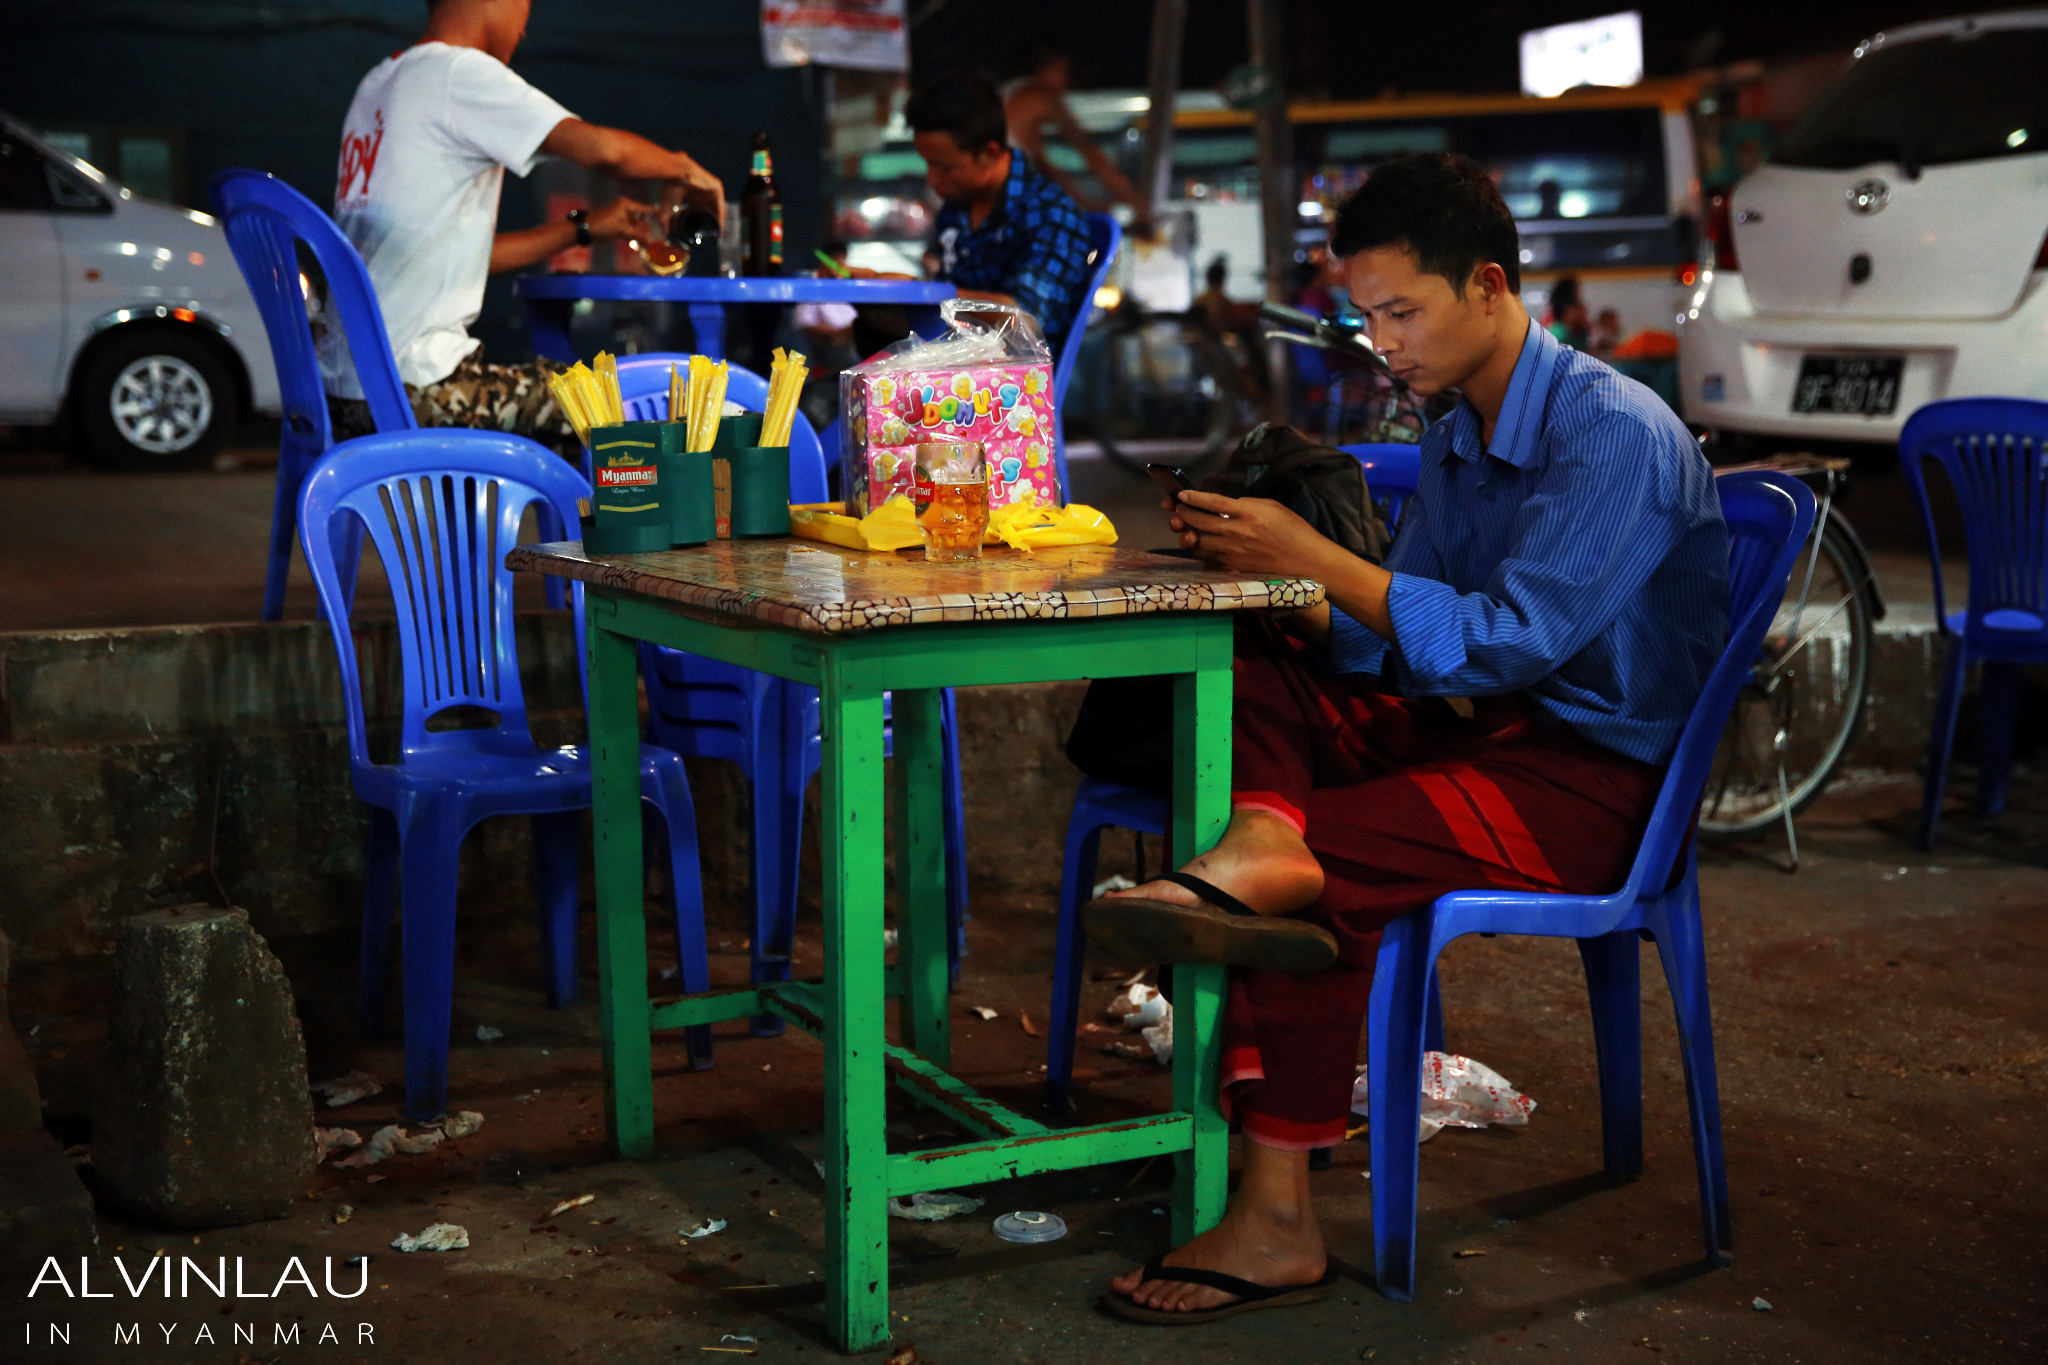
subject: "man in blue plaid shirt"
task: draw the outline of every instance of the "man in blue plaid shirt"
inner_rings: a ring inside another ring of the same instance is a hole
[[[914,96],[905,110],[917,150],[927,164],[927,181],[944,202],[930,251],[939,260],[936,278],[954,283],[963,297],[1016,304],[1035,316],[1055,354],[1075,322],[1080,293],[1090,273],[1088,232],[1078,207],[1065,190],[1031,166],[1027,157],[1007,145],[1007,125],[1002,101],[993,85],[979,73],[955,72],[937,79]]]

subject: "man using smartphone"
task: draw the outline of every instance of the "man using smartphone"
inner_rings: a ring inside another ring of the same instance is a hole
[[[1726,638],[1727,542],[1711,471],[1683,425],[1650,390],[1559,344],[1522,307],[1516,227],[1485,169],[1461,157],[1423,153],[1389,160],[1339,209],[1332,242],[1378,351],[1420,397],[1457,389],[1463,399],[1423,437],[1420,482],[1383,568],[1345,551],[1276,502],[1180,490],[1171,511],[1182,545],[1241,575],[1310,577],[1326,585],[1327,604],[1295,615],[1241,621],[1234,674],[1232,817],[1220,843],[1167,878],[1089,903],[1082,916],[1092,939],[1127,962],[1171,960],[1177,944],[1234,967],[1222,1046],[1224,1098],[1246,1137],[1242,1180],[1221,1223],[1151,1266],[1113,1280],[1107,1306],[1135,1319],[1184,1322],[1325,1296],[1334,1285],[1307,1192],[1308,1152],[1342,1140],[1381,928],[1449,891],[1493,886],[1592,895],[1622,884],[1678,736]]]

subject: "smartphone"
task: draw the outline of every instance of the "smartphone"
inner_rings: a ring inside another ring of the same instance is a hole
[[[1195,486],[1181,468],[1161,463],[1147,463],[1144,470],[1169,501],[1178,502],[1178,492],[1182,490],[1192,490]]]

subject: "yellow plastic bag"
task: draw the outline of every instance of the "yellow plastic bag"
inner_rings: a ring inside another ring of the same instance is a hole
[[[868,548],[877,551],[891,551],[922,545],[923,540],[912,503],[908,497],[899,495],[892,498],[877,510],[860,519],[859,528]]]
[[[989,534],[1014,548],[1028,553],[1034,549],[1096,544],[1111,545],[1116,543],[1116,531],[1108,518],[1097,509],[1078,504],[1061,507],[1040,507],[1032,497],[1026,497],[990,510]]]

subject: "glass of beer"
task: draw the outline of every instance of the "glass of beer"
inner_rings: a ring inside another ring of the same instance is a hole
[[[979,560],[982,556],[983,540],[988,524],[988,473],[984,446],[980,442],[922,443],[916,447],[916,470],[912,498],[924,540],[927,560],[941,562]]]

